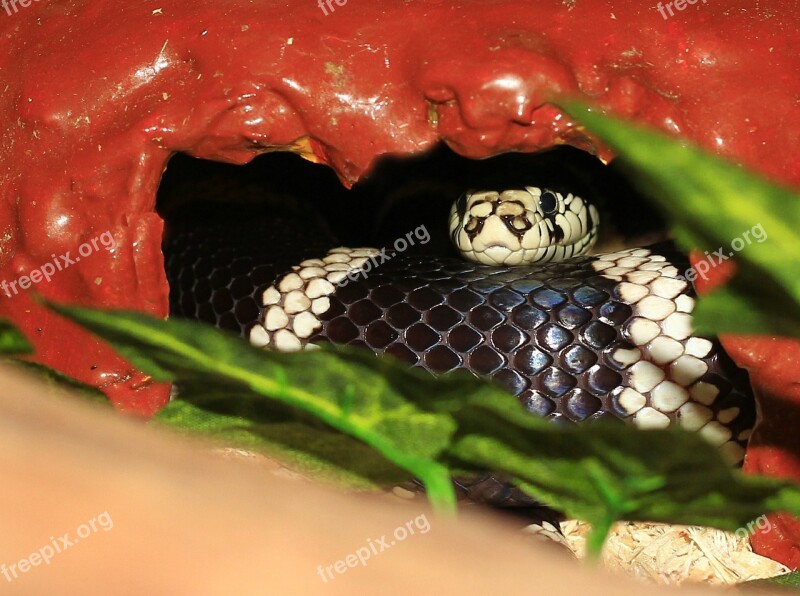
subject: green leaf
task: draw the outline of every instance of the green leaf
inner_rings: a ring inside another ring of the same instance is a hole
[[[201,434],[214,440],[225,447],[236,447],[266,454],[275,457],[298,471],[320,479],[338,483],[356,489],[373,489],[408,481],[409,473],[385,460],[378,452],[362,442],[320,423],[313,418],[300,416],[296,411],[271,403],[245,392],[221,391],[216,397],[205,388],[182,387],[179,399],[173,399],[155,418],[155,422],[185,434]]]
[[[6,320],[0,319],[0,354],[14,355],[17,354],[29,354],[33,352],[33,347],[19,330],[12,324]]]
[[[715,291],[699,300],[693,314],[695,332],[699,335],[711,336],[723,333],[770,334],[781,336],[800,336],[800,320],[788,314],[786,307],[778,307],[773,304],[761,304],[754,306],[762,301],[761,297],[741,293],[737,286],[732,286],[723,291]]]
[[[424,482],[435,505],[444,510],[454,510],[455,494],[446,469],[434,459],[447,447],[455,428],[449,416],[421,409],[413,400],[414,382],[407,380],[411,372],[403,370],[402,380],[393,379],[390,374],[402,370],[381,359],[343,356],[340,351],[321,350],[298,355],[257,349],[239,339],[208,326],[177,320],[163,321],[134,312],[116,311],[109,313],[82,308],[51,305],[54,310],[100,335],[138,367],[162,381],[181,379],[191,382],[195,387],[222,382],[239,390],[247,390],[262,398],[271,398],[314,415],[329,425],[372,446],[388,460],[414,474]],[[419,383],[432,382],[427,373],[413,373]]]
[[[800,486],[778,480],[744,475],[732,469],[716,449],[698,435],[676,428],[658,431],[640,431],[621,424],[594,424],[561,428],[545,424],[521,410],[500,405],[487,394],[476,394],[467,399],[455,416],[459,429],[449,454],[463,465],[467,464],[507,475],[534,497],[574,517],[591,522],[598,532],[589,543],[599,549],[611,523],[619,520],[660,522],[711,526],[733,531],[766,512],[783,510],[800,513]]]
[[[709,251],[708,267],[734,254],[738,273],[730,286],[716,291],[722,296],[712,307],[700,308],[695,315],[698,328],[749,333],[758,332],[800,336],[800,196],[736,165],[676,139],[618,118],[606,116],[580,102],[566,101],[560,103],[587,128],[597,135],[617,153],[621,167],[629,172],[633,182],[666,213],[676,227],[676,238],[686,248],[696,248]],[[781,313],[784,321],[774,321],[776,312]]]

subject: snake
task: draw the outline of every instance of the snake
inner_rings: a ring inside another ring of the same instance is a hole
[[[335,235],[303,209],[279,200],[258,206],[192,204],[190,209],[168,223],[163,247],[169,284],[171,316],[197,319],[237,334],[259,348],[292,352],[313,348],[322,342],[363,347],[441,376],[460,369],[491,380],[515,395],[528,412],[560,424],[578,424],[598,420],[625,422],[642,429],[662,429],[674,425],[702,434],[733,465],[740,464],[757,415],[747,373],[732,362],[717,339],[697,336],[691,327],[696,290],[681,272],[689,270],[688,258],[669,241],[608,252],[594,252],[601,218],[593,201],[570,192],[530,185],[508,188],[468,189],[454,200],[443,229],[456,249],[454,255],[425,254],[424,249],[432,234],[424,225],[410,230],[384,248],[339,246]],[[497,506],[531,508],[537,503],[500,477],[490,475],[453,479],[460,496]],[[412,480],[403,486],[419,488]]]

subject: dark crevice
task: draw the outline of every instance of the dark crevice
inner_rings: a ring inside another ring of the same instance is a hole
[[[254,217],[269,217],[277,205],[296,210],[298,216],[314,220],[319,215],[341,244],[353,246],[384,246],[421,225],[427,226],[434,239],[426,249],[440,254],[451,251],[447,235],[447,217],[451,204],[465,191],[471,189],[508,189],[527,185],[542,186],[596,200],[601,211],[601,243],[613,243],[614,247],[652,242],[663,227],[661,219],[613,166],[606,166],[595,157],[580,150],[564,146],[534,154],[510,153],[482,160],[473,160],[459,156],[444,145],[439,145],[433,151],[410,157],[387,156],[378,161],[370,173],[350,190],[344,188],[330,167],[309,162],[292,153],[275,153],[259,156],[248,165],[240,166],[195,159],[179,153],[172,159],[162,181],[158,196],[157,211],[169,222],[199,211],[198,203],[210,203],[205,216],[211,222],[227,211],[244,223]],[[231,204],[239,204],[243,207],[235,210]]]

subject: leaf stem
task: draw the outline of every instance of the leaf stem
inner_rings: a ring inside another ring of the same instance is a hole
[[[425,486],[429,501],[434,511],[438,514],[450,517],[455,517],[457,511],[455,490],[452,483],[448,470],[443,467],[435,466],[423,475],[419,476]]]
[[[610,532],[612,525],[617,521],[614,515],[607,515],[599,522],[593,524],[592,529],[587,537],[586,548],[586,555],[588,560],[594,563],[598,562],[606,540]]]
[[[620,518],[620,513],[624,505],[624,499],[608,480],[608,474],[596,459],[589,459],[585,464],[587,472],[601,498],[601,502],[605,505],[606,509],[605,513],[600,521],[594,519],[592,530],[587,538],[587,558],[594,563],[598,561],[612,525]]]

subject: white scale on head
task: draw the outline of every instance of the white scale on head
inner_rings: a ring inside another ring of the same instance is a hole
[[[531,186],[520,190],[490,191],[474,191],[466,194],[453,205],[450,214],[450,232],[452,240],[464,257],[479,263],[491,265],[520,265],[556,261],[584,254],[592,247],[596,239],[599,215],[595,207],[576,195],[556,192]]]

